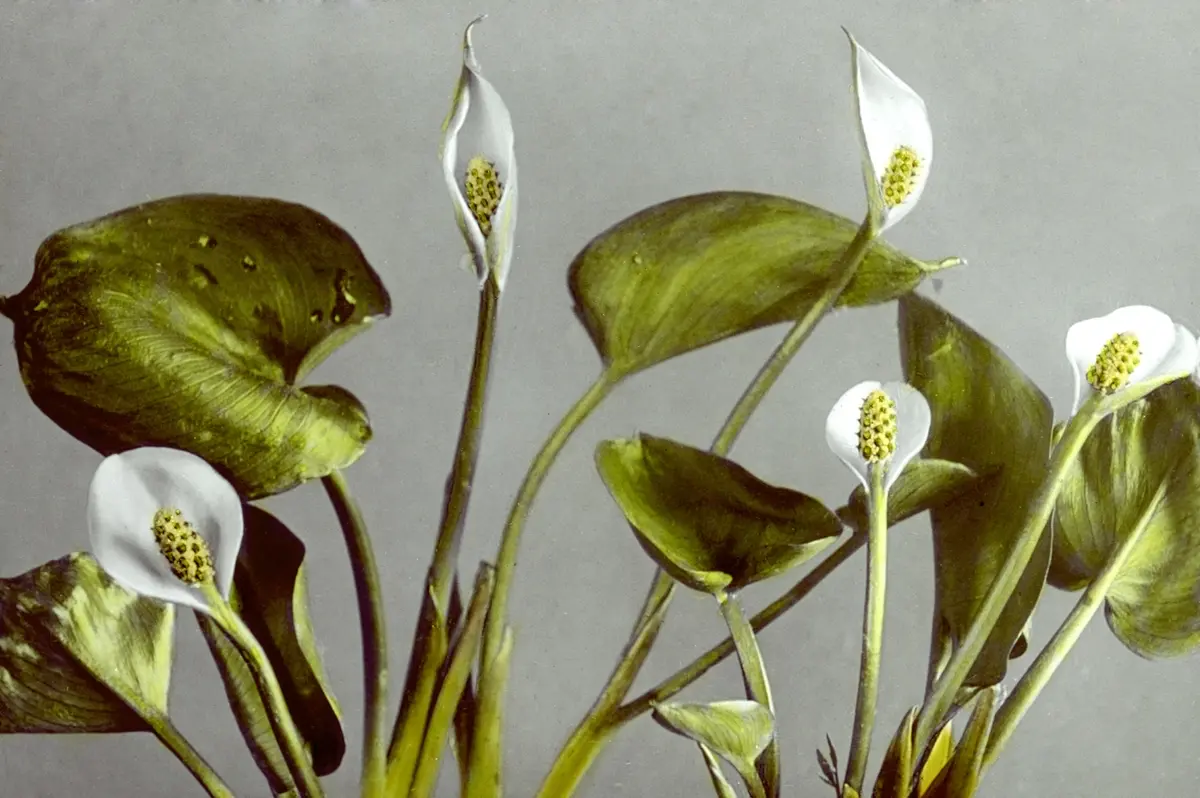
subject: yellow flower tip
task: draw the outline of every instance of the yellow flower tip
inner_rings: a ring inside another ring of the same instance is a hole
[[[869,463],[877,463],[892,455],[896,449],[897,426],[896,406],[894,401],[882,390],[877,389],[868,394],[861,407],[859,431],[858,450],[863,459]]]
[[[485,238],[490,236],[492,218],[498,207],[503,190],[494,163],[487,160],[477,154],[469,160],[465,177],[465,199]]]
[[[1101,393],[1110,394],[1124,387],[1128,383],[1132,373],[1140,363],[1141,357],[1139,342],[1137,336],[1130,332],[1123,332],[1112,337],[1102,348],[1095,361],[1089,368],[1086,375],[1088,381],[1095,390]]]
[[[881,181],[882,192],[885,205],[890,209],[899,206],[912,194],[922,165],[919,157],[913,149],[907,146],[900,146],[892,154]]]
[[[210,581],[214,577],[213,561],[210,550],[206,542],[183,516],[181,510],[174,508],[160,508],[154,515],[152,529],[157,545],[169,564],[174,575],[186,584],[195,585]]]

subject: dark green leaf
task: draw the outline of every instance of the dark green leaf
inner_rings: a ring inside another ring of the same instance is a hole
[[[77,553],[47,563],[17,577],[0,580],[0,733],[91,733],[147,731],[166,717],[173,652],[174,607],[134,594],[113,582],[89,554]]]
[[[1068,591],[1082,588],[1096,578],[1146,514],[1145,525],[1106,593],[1106,613],[1111,630],[1132,651],[1148,658],[1183,654],[1200,643],[1200,605],[1197,601],[1197,586],[1200,582],[1200,390],[1188,379],[1164,386],[1101,421],[1068,472],[1056,506],[1054,552],[1049,582]]]
[[[144,445],[168,446],[194,452],[219,468],[249,499],[277,493],[350,464],[360,456],[372,432],[364,408],[349,392],[335,386],[297,387],[297,383],[329,353],[391,309],[389,296],[351,237],[329,219],[306,207],[271,199],[216,195],[191,195],[153,201],[59,231],[40,245],[31,282],[17,295],[0,303],[0,311],[14,320],[17,355],[24,381],[36,405],[68,432],[105,455]]]
[[[830,271],[857,233],[857,224],[827,211],[789,198],[743,192],[718,192],[674,199],[645,209],[601,233],[577,255],[570,269],[569,283],[577,313],[608,369],[615,375],[631,374],[667,359],[746,331],[802,317],[829,287]],[[935,265],[913,260],[881,240],[873,242],[838,305],[863,306],[889,301],[914,289],[928,272],[959,262],[954,258]]]
[[[662,438],[640,434],[639,438],[601,442],[596,453],[597,466],[610,492],[626,516],[643,547],[657,563],[681,583],[704,592],[735,591],[751,583],[779,574],[814,556],[841,535],[842,526],[835,515],[815,499],[798,492],[769,485],[726,458]]]
[[[907,381],[923,393],[931,405],[932,423],[925,456],[958,462],[981,474],[996,474],[981,490],[973,490],[931,511],[935,550],[936,602],[952,641],[965,634],[1024,524],[1027,505],[1047,473],[1053,415],[1048,399],[1027,376],[998,349],[970,327],[929,300],[911,294],[900,301],[899,323],[903,366]],[[967,680],[968,687],[995,685],[1005,676],[1008,658],[1025,649],[1024,630],[1043,587],[1050,551],[1050,535],[1046,533]]]
[[[984,487],[984,481],[969,468],[959,463],[934,459],[916,458],[909,462],[888,493],[888,525],[892,526],[935,507],[939,507],[969,491]],[[860,485],[851,493],[846,506],[836,512],[845,525],[864,533],[868,525],[867,496],[864,488]]]
[[[263,647],[282,687],[284,697],[298,728],[309,747],[315,772],[322,776],[334,772],[342,762],[345,746],[340,710],[329,687],[316,646],[309,614],[304,567],[305,547],[282,522],[260,508],[248,505],[244,508],[246,531],[235,574],[230,602]],[[244,737],[257,763],[277,794],[293,787],[285,758],[276,743],[266,709],[257,690],[252,673],[235,646],[209,617],[197,612],[197,618],[224,679],[227,695]]]

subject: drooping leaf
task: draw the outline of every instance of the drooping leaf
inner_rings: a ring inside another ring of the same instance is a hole
[[[1027,505],[1047,473],[1053,415],[1049,400],[1013,362],[980,334],[930,300],[911,295],[901,300],[899,310],[901,354],[906,380],[929,398],[933,419],[925,456],[959,462],[979,474],[996,474],[983,485],[931,511],[935,551],[936,602],[952,641],[965,634],[1014,544],[1024,522]],[[1051,537],[1046,533],[965,683],[969,688],[997,684],[1006,673],[1008,659],[1024,650],[1026,624],[1040,596],[1049,560]]]
[[[190,195],[156,200],[58,231],[39,246],[32,280],[20,293],[0,303],[0,312],[12,319],[21,375],[35,404],[66,431],[105,455],[148,444],[190,450],[218,468],[249,499],[273,494],[354,463],[372,434],[364,407],[339,386],[296,386],[328,354],[390,310],[390,298],[351,236],[327,218],[303,206],[272,199],[217,195]]]
[[[976,487],[981,479],[973,470],[959,463],[936,459],[916,458],[908,464],[888,493],[888,525],[892,526],[919,514],[940,506]],[[848,526],[864,533],[868,525],[867,494],[861,485],[853,490],[845,506],[837,511],[839,518]]]
[[[736,700],[707,703],[666,703],[654,705],[653,716],[664,728],[704,745],[714,753],[736,766],[754,762],[774,737],[774,717],[768,709],[757,702],[746,700]]]
[[[1196,587],[1200,582],[1200,389],[1188,379],[1165,386],[1099,422],[1068,472],[1056,506],[1054,551],[1049,582],[1062,589],[1077,590],[1093,581],[1141,521],[1145,524],[1105,595],[1106,618],[1115,635],[1133,652],[1148,658],[1183,654],[1200,643],[1200,609]]]
[[[0,733],[110,733],[148,731],[166,716],[173,654],[174,606],[141,597],[114,583],[88,553],[76,553],[50,562],[14,578],[0,579]]]
[[[859,225],[817,207],[789,198],[745,192],[716,192],[674,199],[642,210],[602,232],[577,255],[570,268],[569,283],[578,315],[610,373],[620,377],[739,333],[801,317],[829,287],[833,266],[854,238]],[[837,303],[842,306],[863,306],[889,301],[913,290],[929,272],[958,263],[957,258],[929,264],[908,257],[878,238],[869,247],[855,277]]]
[[[322,776],[335,772],[342,760],[346,748],[339,707],[328,683],[317,648],[309,612],[304,563],[305,545],[278,519],[259,507],[245,506],[246,533],[236,569],[230,602],[262,645],[279,680],[289,710],[309,748],[315,773]],[[293,786],[285,758],[275,742],[269,716],[256,687],[252,673],[238,650],[208,615],[196,615],[225,683],[226,693],[248,747],[276,795]]]
[[[839,536],[843,527],[834,514],[813,497],[762,482],[737,464],[711,453],[661,438],[641,434],[638,438],[601,442],[596,451],[597,466],[610,492],[626,516],[643,548],[662,568],[687,587],[706,592],[735,591],[751,583],[779,574],[819,553]]]

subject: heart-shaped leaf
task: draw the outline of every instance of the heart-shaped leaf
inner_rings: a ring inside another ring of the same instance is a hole
[[[165,720],[173,654],[174,606],[141,597],[113,582],[88,553],[76,553],[48,563],[16,577],[0,580],[0,733],[103,733],[149,731]]]
[[[246,532],[235,572],[230,602],[262,645],[279,680],[285,700],[298,729],[308,745],[316,775],[328,775],[338,768],[346,751],[340,709],[330,689],[319,656],[310,619],[304,570],[305,546],[280,520],[262,509],[247,505],[244,509]],[[286,761],[276,743],[269,718],[248,666],[234,645],[208,615],[195,614],[223,678],[228,699],[251,753],[277,795],[293,787]]]
[[[0,312],[14,320],[17,355],[25,385],[37,406],[66,431],[105,455],[148,444],[192,451],[222,471],[245,497],[254,498],[280,492],[355,462],[372,434],[365,409],[350,393],[336,386],[297,387],[297,383],[329,353],[390,309],[390,298],[353,239],[329,219],[307,207],[272,199],[217,195],[188,195],[146,203],[53,233],[39,248],[32,280],[20,293],[0,303]]]
[[[662,568],[687,587],[706,592],[735,591],[751,583],[779,574],[812,557],[840,536],[843,527],[834,514],[814,498],[798,492],[769,485],[731,461],[711,453],[662,438],[642,435],[634,439],[604,441],[597,447],[596,464],[612,496],[623,511],[643,548]]]
[[[959,463],[944,460],[917,458],[909,462],[888,493],[888,525],[892,526],[950,501],[977,487],[982,480],[971,469]],[[868,526],[867,491],[860,485],[854,489],[847,501],[847,505],[837,511],[839,517],[847,526],[864,533]]]
[[[932,301],[913,295],[901,299],[899,310],[901,357],[906,380],[930,400],[933,418],[925,456],[958,462],[981,474],[996,474],[987,484],[931,511],[935,551],[936,604],[952,641],[964,635],[1008,555],[1025,520],[1026,506],[1047,473],[1053,417],[1050,402],[1034,383],[993,344]],[[965,683],[972,687],[990,686],[1003,679],[1009,657],[1025,650],[1025,627],[1041,593],[1050,554],[1050,535],[1045,535]]]
[[[1183,654],[1200,643],[1200,609],[1196,587],[1200,582],[1200,389],[1188,379],[1164,386],[1100,422],[1067,473],[1056,505],[1054,551],[1049,581],[1060,589],[1077,590],[1092,582],[1140,523],[1144,524],[1106,593],[1106,617],[1115,635],[1131,650],[1146,658]]]
[[[667,703],[654,705],[653,716],[664,728],[704,745],[715,754],[735,765],[753,764],[774,737],[774,717],[768,709],[757,702],[746,700],[735,700],[706,703]]]
[[[676,198],[640,211],[598,235],[573,259],[568,282],[580,317],[609,372],[617,378],[734,335],[803,316],[830,287],[833,267],[857,234],[858,225],[838,215],[790,198],[744,192],[719,192]],[[842,306],[861,306],[890,301],[914,289],[928,273],[960,262],[956,258],[929,264],[910,258],[878,238],[869,246],[855,276],[837,303]]]

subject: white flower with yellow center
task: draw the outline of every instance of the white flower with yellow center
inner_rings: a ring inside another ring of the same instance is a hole
[[[454,204],[456,219],[470,251],[463,262],[474,270],[482,287],[490,277],[499,289],[503,289],[511,263],[514,233],[517,215],[517,172],[511,116],[499,93],[482,75],[471,42],[472,28],[482,20],[483,15],[467,25],[463,41],[463,66],[450,111],[444,123],[440,156],[444,177]]]
[[[139,594],[209,613],[211,609],[202,589],[211,584],[227,600],[243,535],[242,502],[235,489],[202,458],[177,449],[145,447],[106,457],[96,471],[89,490],[87,516],[92,553],[101,566],[118,584]]]
[[[903,219],[915,206],[924,190],[932,162],[932,133],[925,103],[917,93],[869,52],[861,47],[847,30],[852,50],[852,66],[861,144],[863,149],[863,167],[868,197],[868,206],[878,234]]]
[[[925,445],[931,424],[931,411],[928,403],[921,393],[907,383],[866,381],[853,386],[834,404],[826,422],[826,436],[829,447],[837,457],[843,461],[869,491],[871,470],[884,469],[883,489],[886,493],[909,462],[915,457]]]
[[[1116,310],[1106,316],[1082,321],[1071,326],[1066,337],[1066,354],[1073,367],[1075,388],[1072,414],[1076,413],[1087,399],[1097,395],[1112,404],[1132,402],[1165,383],[1191,375],[1196,370],[1200,352],[1195,335],[1161,311],[1149,306],[1127,306]]]

